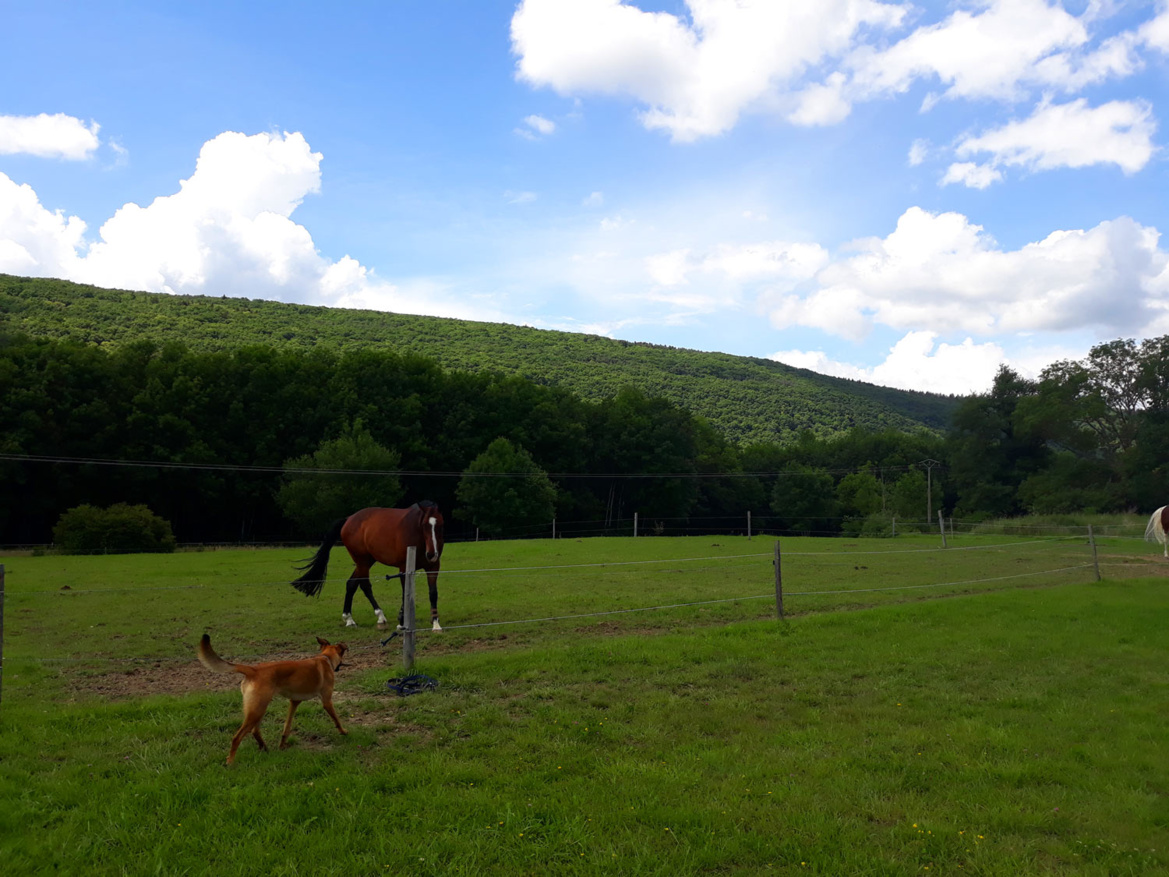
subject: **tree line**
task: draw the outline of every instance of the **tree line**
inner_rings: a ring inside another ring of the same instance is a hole
[[[386,350],[295,349],[255,346],[222,351],[194,351],[181,344],[138,341],[110,350],[87,344],[10,335],[0,339],[0,522],[4,544],[47,542],[63,512],[78,506],[143,505],[172,524],[178,542],[314,539],[331,519],[367,505],[395,505],[433,498],[445,512],[449,534],[521,535],[557,520],[565,534],[578,522],[613,524],[638,513],[649,531],[655,519],[706,521],[755,514],[757,525],[787,532],[881,534],[892,519],[926,522],[938,509],[965,519],[1058,511],[1146,509],[1166,503],[1169,477],[1156,452],[1169,436],[1169,338],[1100,344],[1085,361],[1055,363],[1033,382],[1003,368],[989,393],[961,402],[948,432],[855,429],[827,438],[806,430],[793,442],[735,445],[704,419],[667,400],[627,387],[600,401],[515,376],[444,369],[429,358]]]
[[[162,345],[173,340],[199,351],[225,351],[256,345],[305,351],[326,346],[344,350],[385,349],[428,356],[444,368],[462,371],[494,371],[564,388],[583,399],[599,403],[628,385],[701,415],[732,442],[791,441],[804,429],[826,437],[856,426],[873,429],[943,428],[956,404],[952,397],[887,388],[821,375],[769,360],[624,341],[600,336],[425,316],[309,306],[239,298],[176,295],[110,290],[44,278],[23,278],[0,274],[0,315],[12,329],[37,337],[76,340],[113,348],[147,337]]]

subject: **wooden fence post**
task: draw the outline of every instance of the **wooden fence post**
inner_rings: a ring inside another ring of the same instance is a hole
[[[1088,536],[1091,547],[1095,574],[1095,579],[1097,582],[1101,581],[1096,544],[1094,538],[1092,526],[1088,524]],[[0,605],[2,605],[2,584],[0,584]],[[0,566],[0,583],[2,583],[2,566]],[[2,633],[2,627],[0,627],[0,633]],[[3,617],[0,617],[1,622]]]
[[[773,563],[774,567],[776,602],[777,619],[782,620],[784,616],[781,563],[781,554],[780,541],[777,539],[775,543],[774,552],[774,559]]]
[[[414,665],[415,649],[415,584],[416,554],[417,550],[415,546],[407,547],[406,567],[404,581],[403,608],[403,665],[406,672],[411,671]]]
[[[555,540],[556,536],[556,518],[554,517],[552,521],[552,539]]]
[[[896,536],[896,516],[894,515],[891,520],[892,524],[892,537],[895,538]]]
[[[752,526],[751,513],[749,510],[747,513],[747,535],[749,542],[752,537]]]
[[[942,540],[942,547],[947,548],[945,525],[943,514],[941,509],[938,509],[938,516],[939,524]]]
[[[635,538],[638,534],[638,513],[634,511],[633,522],[633,535]]]

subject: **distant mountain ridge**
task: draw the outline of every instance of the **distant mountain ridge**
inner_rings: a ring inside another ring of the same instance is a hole
[[[791,442],[805,429],[824,437],[856,427],[905,431],[944,429],[960,398],[881,387],[823,375],[770,360],[616,340],[600,336],[470,321],[223,297],[174,295],[106,289],[59,280],[0,275],[0,317],[8,331],[114,347],[145,338],[161,343],[177,340],[192,349],[229,350],[252,344],[309,348],[318,344],[342,348],[387,347],[397,352],[427,356],[449,369],[515,374],[541,384],[559,385],[590,401],[610,397],[626,384],[669,400],[703,417],[734,443]]]

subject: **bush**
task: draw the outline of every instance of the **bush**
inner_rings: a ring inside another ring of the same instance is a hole
[[[893,533],[893,517],[885,512],[875,512],[865,519],[859,533],[862,537],[884,538],[891,537]]]
[[[176,542],[170,523],[152,512],[144,505],[131,505],[120,503],[105,509],[86,504],[71,509],[62,514],[54,528],[54,541],[64,554],[98,553],[169,553],[175,550]]]

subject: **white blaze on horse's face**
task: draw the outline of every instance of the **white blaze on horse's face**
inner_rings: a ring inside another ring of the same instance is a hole
[[[434,561],[439,559],[440,553],[436,530],[437,520],[434,516],[427,519],[431,529],[431,550],[427,552],[427,560]]]

